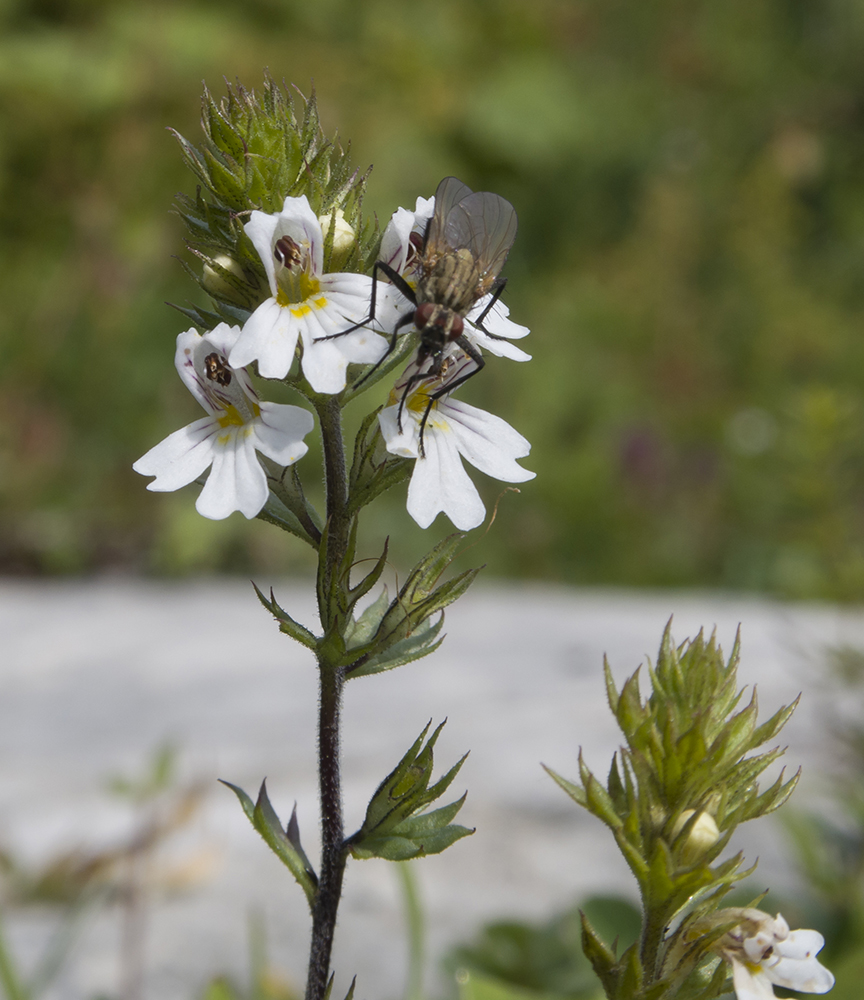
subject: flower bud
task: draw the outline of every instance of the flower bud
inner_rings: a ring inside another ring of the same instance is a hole
[[[323,237],[326,242],[335,214],[335,226],[333,234],[332,253],[329,270],[337,270],[347,257],[355,242],[355,234],[354,230],[344,217],[343,209],[338,209],[334,212],[319,217]]]
[[[714,818],[708,812],[702,811],[693,824],[686,839],[682,853],[682,859],[686,862],[695,862],[714,846],[720,838],[720,834]],[[689,809],[683,811],[674,825],[672,831],[673,839],[677,837],[694,814],[695,810]]]
[[[247,272],[231,257],[226,254],[220,254],[212,257],[213,266],[209,263],[204,263],[200,283],[205,292],[213,298],[249,309],[257,305],[259,284],[252,274]]]

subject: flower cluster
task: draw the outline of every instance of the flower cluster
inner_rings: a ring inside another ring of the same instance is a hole
[[[779,913],[775,918],[755,908],[718,910],[714,920],[738,919],[739,923],[719,940],[714,949],[732,966],[733,982],[738,1000],[763,1000],[774,997],[773,985],[804,992],[820,994],[828,992],[834,985],[834,975],[815,958],[824,945],[824,938],[816,930],[802,929],[791,931],[788,924]]]
[[[284,467],[292,465],[308,451],[303,439],[313,428],[313,416],[301,407],[260,401],[246,369],[232,367],[229,357],[241,334],[240,328],[222,324],[203,336],[191,329],[177,336],[175,364],[183,382],[209,414],[169,436],[132,465],[135,472],[156,477],[147,489],[158,491],[174,491],[198,479],[212,465],[211,472],[195,505],[204,517],[221,520],[236,510],[253,519],[265,505],[269,493],[265,472],[255,454],[256,450]]]
[[[237,510],[252,518],[264,508],[269,494],[265,471],[255,451],[285,467],[297,461],[308,450],[302,440],[312,427],[312,415],[297,407],[260,401],[248,368],[254,361],[261,378],[287,380],[307,394],[340,394],[346,387],[349,364],[377,366],[390,352],[386,335],[406,325],[407,299],[395,284],[380,278],[373,299],[373,280],[368,274],[325,272],[324,249],[329,234],[332,247],[331,260],[341,259],[356,237],[339,209],[318,218],[304,195],[285,198],[280,212],[251,211],[243,229],[263,265],[270,293],[249,315],[242,328],[221,324],[202,336],[191,329],[178,337],[176,364],[182,379],[210,415],[169,436],[134,464],[135,471],[156,477],[148,489],[171,491],[195,481],[213,466],[196,505],[203,516],[220,519]],[[455,340],[442,346],[433,362],[415,359],[397,380],[379,420],[387,452],[416,460],[408,494],[408,512],[425,529],[442,510],[462,531],[479,526],[486,512],[477,490],[461,466],[460,455],[479,470],[504,482],[522,482],[534,477],[515,462],[531,451],[528,442],[501,419],[451,397],[450,393],[478,368],[466,349],[526,362],[531,357],[511,342],[527,335],[528,329],[511,321],[506,306],[487,292],[464,316],[464,350]],[[378,257],[411,288],[415,288],[424,235],[435,208],[435,197],[417,200],[415,210],[397,209],[383,234]],[[290,374],[299,353],[299,374]]]

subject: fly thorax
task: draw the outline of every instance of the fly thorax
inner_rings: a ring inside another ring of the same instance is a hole
[[[299,244],[290,236],[284,235],[275,240],[273,247],[273,253],[277,291],[276,299],[280,305],[287,306],[303,302],[320,291],[320,282],[312,272],[311,255],[307,244]]]

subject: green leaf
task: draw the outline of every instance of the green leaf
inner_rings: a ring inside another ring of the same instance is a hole
[[[424,657],[437,650],[445,637],[437,638],[444,624],[443,612],[435,623],[428,619],[420,624],[411,635],[399,642],[394,643],[383,652],[360,661],[357,667],[349,667],[346,678],[365,676],[386,671]]]
[[[565,779],[545,764],[540,764],[544,769],[561,788],[578,804],[587,809],[588,805],[586,794],[584,788]]]
[[[296,848],[286,832],[282,827],[278,817],[269,800],[266,789],[266,781],[262,783],[257,803],[253,803],[250,797],[239,787],[221,779],[219,780],[235,793],[247,817],[274,853],[288,868],[305,893],[311,909],[316,895],[318,880],[304,852]],[[299,846],[299,834],[295,833],[294,838]]]
[[[614,953],[597,934],[585,913],[580,910],[581,924],[581,938],[583,952],[603,985],[607,997],[615,996],[618,977],[618,963]]]
[[[356,602],[366,595],[378,582],[386,566],[389,547],[389,536],[385,541],[382,553],[370,572],[362,579],[360,583],[349,589],[349,610],[353,609]]]
[[[352,847],[352,853],[359,859],[377,857],[395,861],[407,860],[440,853],[458,840],[473,834],[474,830],[450,822],[460,810],[467,796],[467,792],[461,799],[431,812],[413,816],[401,823],[388,836],[364,838],[357,846]]]
[[[638,947],[634,944],[629,947],[622,956],[619,965],[619,975],[615,997],[625,998],[638,997],[642,995],[642,987],[644,979],[644,974],[639,957]]]
[[[379,627],[381,619],[390,603],[388,588],[384,586],[381,593],[371,604],[366,607],[359,617],[353,620],[345,630],[345,639],[349,650],[353,650],[366,645]]]
[[[429,783],[433,767],[433,749],[444,723],[439,725],[424,746],[430,723],[375,792],[369,804],[363,825],[346,843],[357,857],[385,857],[391,860],[402,860],[428,853],[438,853],[451,843],[471,832],[463,828],[448,825],[461,807],[465,798],[430,813],[421,812],[445,792],[464,763],[464,756],[449,771],[430,787]]]
[[[279,624],[280,631],[290,636],[307,648],[314,651],[317,647],[318,641],[312,632],[289,616],[277,603],[271,587],[270,600],[266,598],[254,582],[253,587],[260,602],[274,617]]]

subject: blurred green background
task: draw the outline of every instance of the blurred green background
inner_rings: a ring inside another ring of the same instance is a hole
[[[130,463],[168,432],[200,415],[172,368],[174,336],[188,324],[163,302],[204,301],[173,256],[184,252],[180,222],[168,212],[175,192],[195,190],[167,126],[197,141],[201,80],[221,97],[224,77],[260,87],[263,68],[308,92],[314,79],[325,129],[351,139],[356,165],[374,164],[365,205],[384,220],[449,174],[508,197],[519,212],[520,232],[506,270],[512,317],[532,327],[530,365],[494,359],[464,396],[501,414],[531,440],[535,480],[502,500],[495,525],[478,550],[494,573],[592,583],[717,586],[842,599],[864,598],[864,6],[859,0],[363,0],[126,3],[122,0],[0,0],[0,282],[4,385],[0,400],[0,571],[49,573],[124,568],[155,572],[306,568],[299,544],[239,515],[215,524],[194,514],[194,487],[175,495],[148,494]],[[409,554],[431,541],[402,513],[402,494],[390,498],[371,531],[397,530],[396,550]],[[488,480],[480,484],[490,509],[503,486]]]

